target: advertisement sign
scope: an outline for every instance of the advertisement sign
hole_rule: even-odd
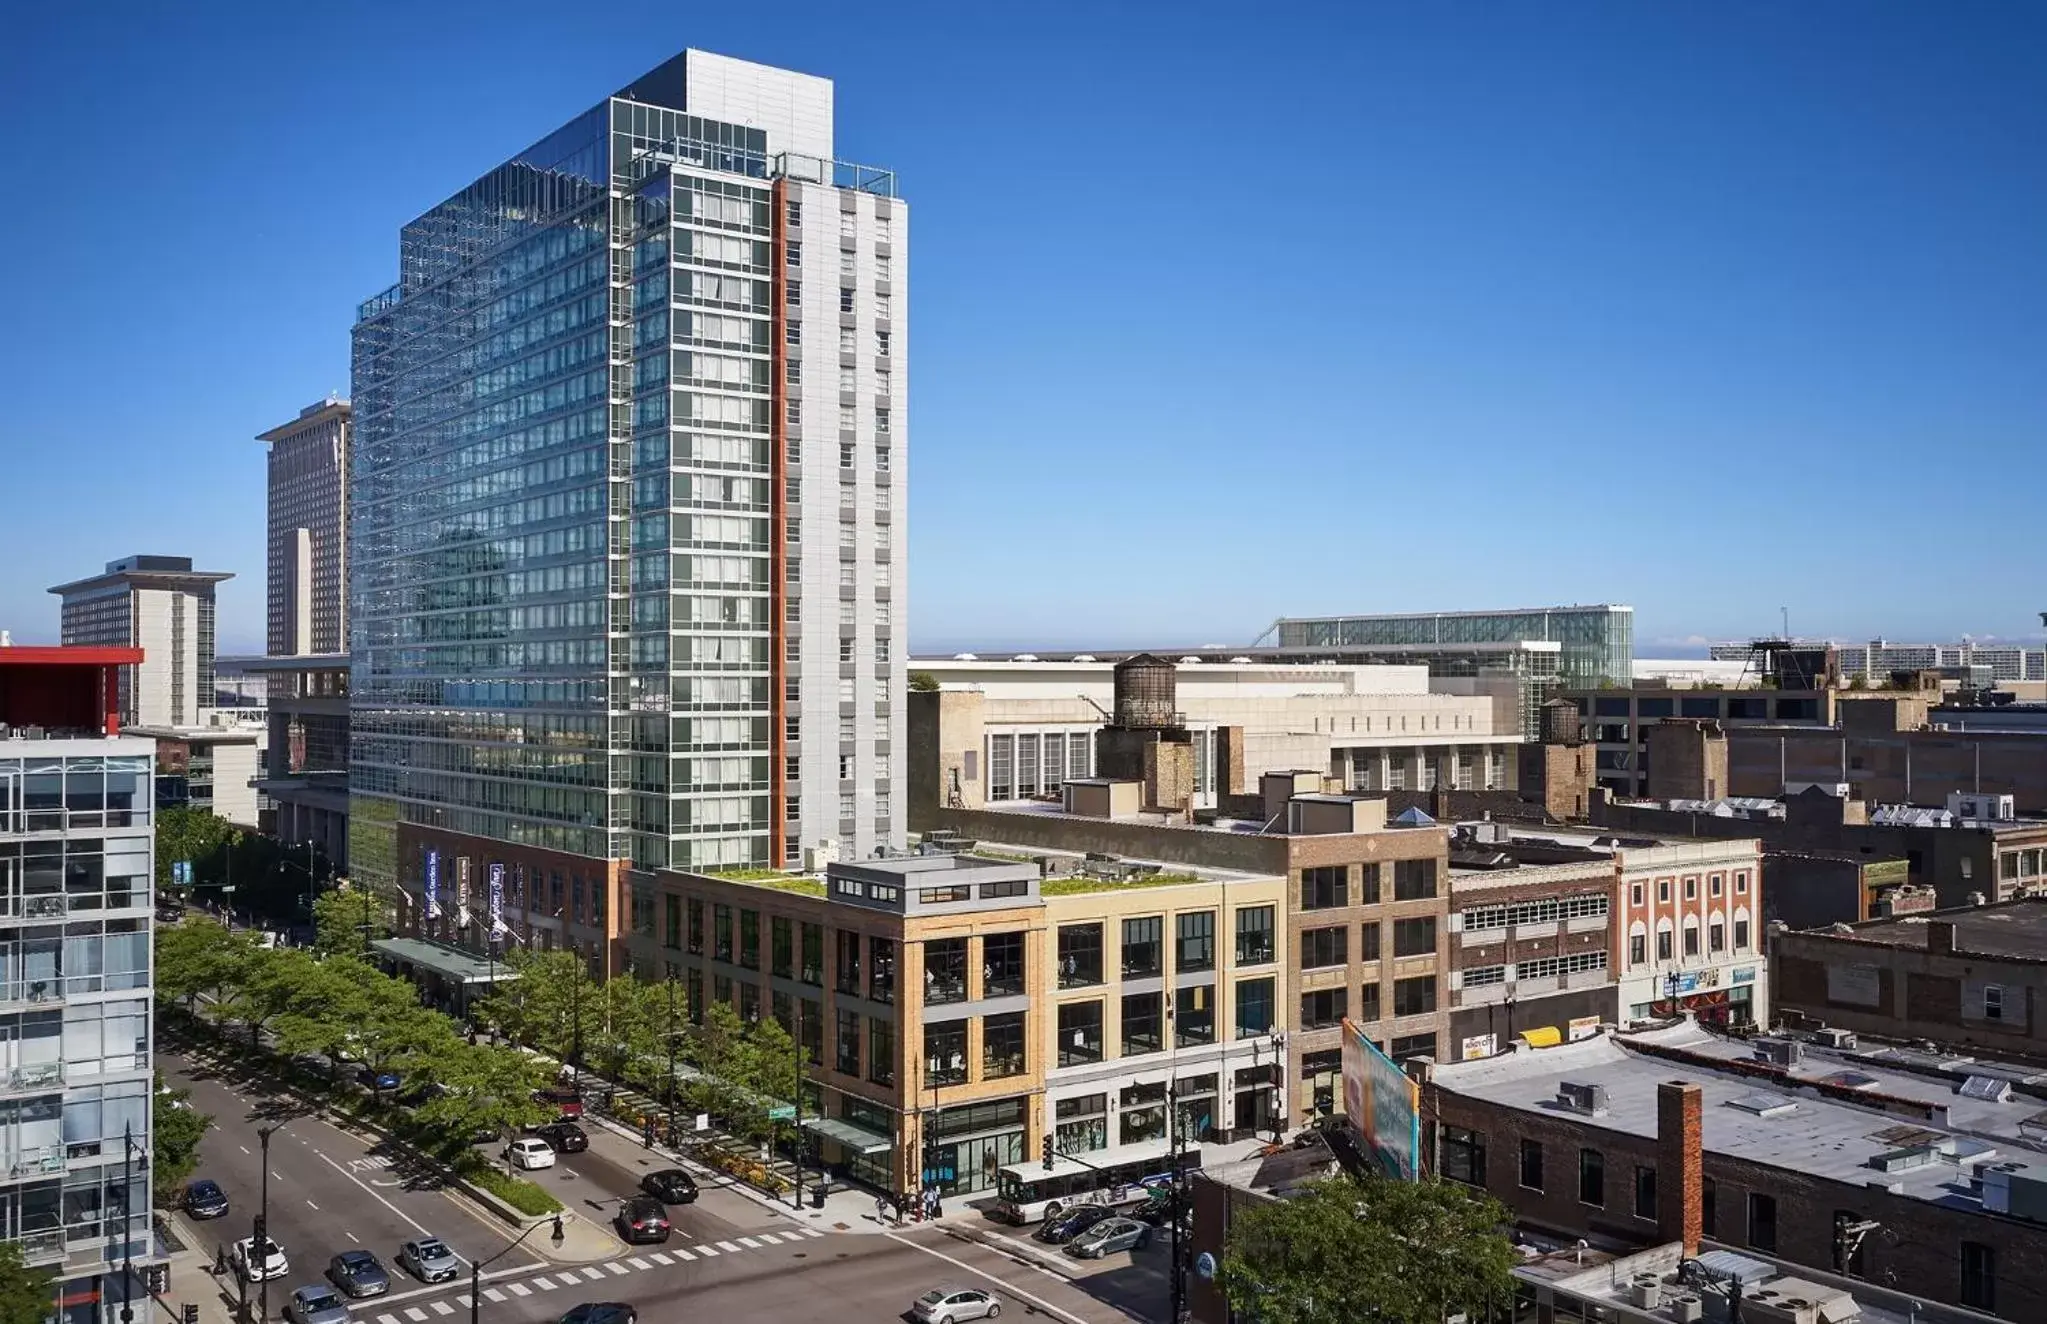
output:
[[[429,920],[436,920],[441,916],[440,893],[440,856],[438,850],[429,848],[425,855],[424,888],[424,915]]]
[[[458,908],[466,911],[471,898],[471,862],[469,856],[459,856],[456,862],[456,893]]]
[[[491,935],[496,936],[504,931],[503,905],[504,897],[505,865],[494,862],[489,866],[488,879],[488,924]]]
[[[1492,1056],[1496,1051],[1497,1037],[1493,1033],[1463,1038],[1461,1048],[1461,1060],[1471,1060]]]
[[[1576,1041],[1594,1036],[1600,1031],[1601,1018],[1597,1016],[1585,1016],[1571,1019],[1568,1023],[1568,1036],[1571,1041]]]
[[[1419,1086],[1379,1049],[1356,1023],[1345,1018],[1341,1053],[1345,1115],[1387,1176],[1408,1180],[1417,1179],[1420,1172]]]

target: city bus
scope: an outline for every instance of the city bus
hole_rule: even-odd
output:
[[[1092,1203],[1123,1207],[1139,1205],[1155,1186],[1170,1181],[1176,1168],[1165,1141],[1160,1141],[1074,1155],[1056,1155],[1049,1167],[1042,1162],[1022,1163],[998,1169],[994,1215],[1019,1225],[1040,1223],[1077,1204]],[[1182,1172],[1201,1166],[1201,1153],[1190,1149],[1178,1154],[1177,1168]]]

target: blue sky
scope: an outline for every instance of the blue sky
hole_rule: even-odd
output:
[[[0,45],[0,169],[8,293],[0,319],[0,624],[24,640],[55,635],[54,584],[131,551],[186,553],[240,577],[223,588],[223,647],[261,644],[263,431],[346,380],[353,305],[394,279],[397,226],[659,60],[688,44],[834,77],[841,155],[897,169],[912,208],[911,627],[916,647],[1249,641],[1276,615],[1620,600],[1636,605],[1643,651],[1776,628],[1850,636],[2040,635],[2038,520],[2047,424],[2047,9],[2022,5],[1727,4],[642,6],[603,22],[589,5],[43,5],[13,14]]]

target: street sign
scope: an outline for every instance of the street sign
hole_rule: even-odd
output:
[[[769,1108],[767,1116],[770,1121],[790,1121],[795,1119],[796,1111],[794,1105],[779,1105]]]
[[[176,886],[190,886],[192,882],[192,866],[190,860],[181,860],[173,863],[173,881]]]
[[[710,1127],[710,1115],[706,1113],[699,1113],[695,1115],[694,1130],[698,1132],[708,1131]]]

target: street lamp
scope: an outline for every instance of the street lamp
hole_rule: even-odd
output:
[[[269,1240],[267,1234],[267,1197],[270,1168],[268,1158],[271,1136],[287,1124],[288,1119],[259,1128],[257,1133],[261,1152],[261,1164],[259,1210],[254,1222],[250,1259],[267,1267]],[[240,1279],[240,1313],[246,1319],[248,1312],[248,1279],[254,1268],[246,1259]],[[258,1301],[258,1320],[267,1320],[267,1297],[268,1277],[267,1273],[259,1282]]]
[[[676,1022],[676,983],[674,966],[670,963],[666,982],[668,1003],[667,1016],[667,1070],[665,1078],[665,1097],[669,1143],[673,1146],[676,1142],[675,1076],[678,1032]]]
[[[120,1316],[122,1324],[132,1324],[133,1314],[131,1301],[134,1271],[132,1256],[134,1241],[133,1219],[135,1154],[140,1147],[134,1139],[132,1122],[124,1124],[124,1176],[122,1208],[123,1278]],[[143,1162],[146,1171],[149,1158],[145,1154]]]
[[[477,1324],[479,1318],[480,1276],[482,1270],[519,1247],[531,1234],[544,1224],[535,1222],[515,1239],[489,1258],[471,1263],[471,1283],[470,1304],[471,1324]],[[564,1243],[565,1231],[561,1215],[557,1212],[552,1218],[550,1243],[558,1248]]]

